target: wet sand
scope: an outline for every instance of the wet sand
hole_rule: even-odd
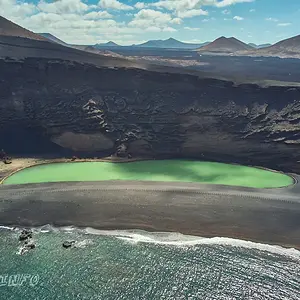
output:
[[[123,181],[112,181],[110,182],[80,182],[33,184],[6,186],[0,186],[0,224],[7,225],[30,226],[40,226],[46,224],[51,224],[55,226],[64,226],[93,227],[99,229],[141,229],[153,231],[171,231],[207,237],[222,236],[300,248],[300,189],[298,184],[286,188],[272,189],[255,189],[191,183],[178,183]]]

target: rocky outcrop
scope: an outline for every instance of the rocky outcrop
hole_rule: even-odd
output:
[[[65,248],[69,248],[74,247],[75,243],[75,241],[67,241],[63,242],[62,246]]]
[[[263,87],[256,84],[243,84],[237,85],[232,82],[223,80],[203,78],[187,74],[157,72],[131,68],[110,68],[59,60],[43,59],[26,59],[19,61],[0,59],[0,147],[11,153],[35,152],[44,154],[49,153],[78,152],[89,154],[113,154],[117,152],[123,155],[154,157],[177,157],[209,159],[255,164],[299,173],[300,149],[300,88],[287,85]]]
[[[31,229],[23,229],[20,234],[19,237],[19,241],[22,242],[22,246],[20,248],[18,252],[21,255],[23,255],[30,250],[35,249],[36,247],[36,245],[32,238],[33,237],[33,233]]]
[[[28,240],[32,238],[32,230],[28,229],[24,229],[24,231],[23,229],[19,236],[19,241],[24,241]]]

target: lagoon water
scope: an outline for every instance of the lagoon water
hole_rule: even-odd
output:
[[[258,188],[266,188],[287,186],[293,184],[293,179],[287,175],[256,168],[243,166],[212,162],[181,160],[163,160],[161,161],[145,161],[125,163],[93,162],[58,163],[46,164],[27,168],[16,173],[6,179],[3,184],[16,184],[46,182],[73,181],[123,180],[169,181],[182,182],[194,182],[214,184],[220,184],[236,186],[242,186]]]
[[[21,285],[13,286],[2,280],[0,287],[0,299],[10,300],[87,299],[91,300],[100,299],[210,299],[241,299],[300,300],[300,252],[296,250],[238,240],[223,238],[202,238],[172,233],[150,233],[142,231],[97,231],[92,229],[56,228],[47,226],[34,230],[33,236],[37,247],[20,256],[21,243],[18,241],[19,229],[0,228],[0,274],[9,276],[19,274],[27,274],[31,277]],[[64,249],[61,244],[66,240],[76,240],[76,248]]]

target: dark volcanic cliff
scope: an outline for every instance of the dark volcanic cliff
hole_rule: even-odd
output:
[[[44,154],[70,152],[94,155],[100,153],[113,154],[118,149],[124,149],[133,156],[177,157],[214,159],[222,161],[228,160],[277,168],[288,171],[299,172],[300,150],[300,87],[280,86],[262,87],[253,84],[237,85],[229,81],[201,78],[187,74],[165,73],[129,68],[109,68],[51,59],[28,59],[18,61],[0,59],[0,147],[5,149],[10,153],[35,153]]]

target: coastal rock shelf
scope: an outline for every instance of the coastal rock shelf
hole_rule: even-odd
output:
[[[11,154],[40,154],[49,153],[56,154],[103,155],[114,154],[122,148],[121,155],[136,157],[174,158],[175,157],[194,158],[263,166],[290,172],[300,172],[300,145],[300,88],[284,83],[275,83],[271,86],[252,84],[236,84],[230,81],[215,79],[201,78],[200,74],[185,74],[146,70],[122,67],[110,68],[56,59],[28,58],[23,60],[0,60],[0,127],[1,147]]]
[[[245,166],[208,162],[195,161],[173,160],[166,160],[162,161],[147,161],[122,163],[94,162],[58,163],[40,165],[27,168],[13,174],[4,181],[4,184],[17,184],[49,182],[82,181],[123,180],[138,181],[186,182],[193,182],[224,185],[239,186],[258,188],[274,188],[287,186],[293,184],[293,179],[286,175],[279,173]]]

